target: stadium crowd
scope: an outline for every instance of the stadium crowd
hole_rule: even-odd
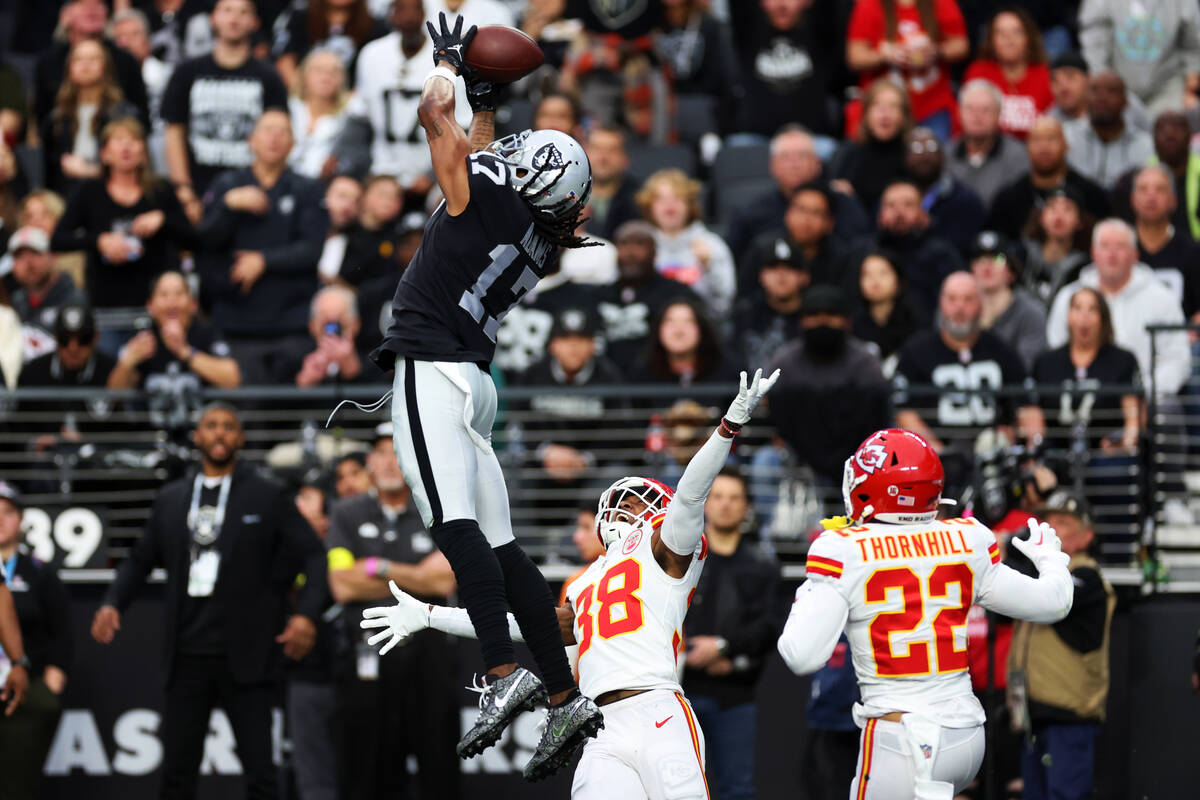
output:
[[[733,384],[739,368],[784,369],[769,405],[772,436],[734,454],[751,478],[731,481],[754,511],[734,514],[729,529],[794,527],[780,483],[799,464],[822,497],[837,496],[842,460],[867,433],[894,422],[927,436],[964,490],[985,451],[1013,455],[1026,512],[1063,484],[1089,496],[1100,519],[1112,478],[1081,478],[1079,448],[1097,465],[1125,468],[1142,458],[1148,408],[1187,410],[1200,390],[1189,324],[1200,316],[1200,47],[1200,6],[1193,0],[1159,2],[1152,17],[1137,0],[1011,3],[945,0],[306,0],[38,0],[0,8],[0,374],[7,389],[83,386],[145,392],[152,418],[169,430],[191,429],[208,388],[376,385],[390,381],[367,357],[389,322],[391,295],[440,199],[416,105],[434,52],[424,24],[444,10],[474,24],[516,25],[541,44],[547,63],[502,91],[497,134],[532,128],[560,129],[584,143],[594,178],[584,234],[601,246],[568,251],[501,324],[493,372],[503,385],[531,389],[513,402],[508,458],[534,475],[519,484],[538,523],[570,526],[612,476],[651,467],[672,482],[716,420],[714,411],[681,396],[707,384]],[[358,496],[385,467],[340,453],[296,494],[302,514],[323,537],[333,498]],[[711,696],[744,699],[761,669],[762,642],[754,652],[704,652],[687,663]],[[29,430],[35,455],[112,423],[112,407],[62,400],[41,407],[62,415]],[[650,417],[644,460],[634,461],[604,431],[623,411]],[[1181,458],[1161,504],[1167,522],[1190,525]],[[721,764],[722,797],[745,796],[744,771]],[[746,679],[730,688],[720,670],[744,655]],[[654,396],[611,391],[628,383],[660,386]],[[470,109],[460,80],[458,112],[465,125]],[[744,760],[744,736],[729,745]]]

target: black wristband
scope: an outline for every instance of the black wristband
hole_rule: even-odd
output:
[[[727,438],[733,438],[742,431],[742,426],[743,425],[731,422],[723,416],[720,423],[720,428],[723,434],[726,433],[728,434]]]

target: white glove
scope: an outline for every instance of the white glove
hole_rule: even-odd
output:
[[[383,628],[366,640],[369,645],[374,646],[391,637],[380,650],[380,655],[386,654],[403,639],[419,631],[429,627],[430,609],[428,605],[409,595],[399,588],[394,581],[389,581],[389,587],[397,602],[396,606],[385,606],[368,608],[363,611],[363,620],[359,623],[362,629]]]
[[[1065,566],[1069,561],[1069,557],[1061,551],[1061,541],[1054,528],[1045,522],[1039,522],[1033,518],[1029,518],[1028,523],[1030,534],[1026,540],[1013,536],[1010,542],[1037,566],[1040,573],[1043,569],[1043,565],[1056,560]]]
[[[737,425],[743,425],[748,422],[754,409],[758,406],[761,400],[774,385],[780,374],[779,368],[768,378],[762,379],[762,369],[758,369],[747,387],[747,374],[744,370],[740,374],[740,387],[738,395],[732,402],[725,416],[728,421]]]

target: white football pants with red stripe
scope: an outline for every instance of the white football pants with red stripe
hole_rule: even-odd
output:
[[[709,797],[704,768],[704,737],[690,705],[681,693],[665,690],[652,690],[602,706],[605,726],[595,738],[587,741],[574,776],[571,795],[572,800],[643,800],[705,800]]]
[[[857,773],[851,787],[850,800],[922,800],[943,795],[932,784],[936,782],[945,787],[947,799],[962,791],[974,778],[982,763],[985,746],[984,727],[954,728],[936,727],[940,740],[918,754],[914,752],[915,745],[902,723],[878,719],[868,719],[860,737],[860,753]],[[918,791],[918,758],[931,760],[927,777]]]

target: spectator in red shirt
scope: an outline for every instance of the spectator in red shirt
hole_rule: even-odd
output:
[[[919,124],[934,130],[944,142],[952,133],[955,117],[955,102],[950,82],[949,65],[967,58],[969,47],[964,20],[955,0],[859,0],[853,10],[847,33],[847,61],[849,68],[860,73],[860,86],[865,89],[879,77],[887,75],[907,88],[914,119]]]
[[[1035,119],[1053,105],[1049,69],[1040,32],[1028,12],[1018,7],[999,11],[989,22],[976,59],[967,69],[964,81],[981,78],[992,82],[1005,95],[999,125],[1004,133],[1022,139],[1026,137]]]

